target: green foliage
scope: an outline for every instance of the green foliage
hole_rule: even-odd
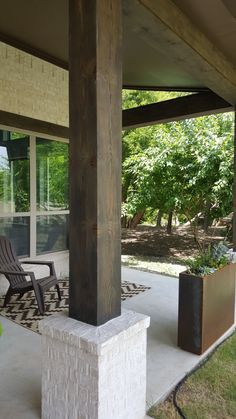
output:
[[[29,138],[23,134],[19,133],[5,131],[1,131],[1,137],[5,139],[1,144],[0,169],[0,199],[3,205],[11,206],[11,211],[20,212],[25,212],[29,211],[29,160]]]
[[[22,160],[17,161],[14,161],[14,192],[15,206],[15,210],[21,212],[25,212],[29,211],[30,207],[29,200],[29,175],[30,177],[29,168],[29,160]]]
[[[201,250],[194,260],[187,261],[188,268],[189,272],[193,274],[202,276],[213,273],[214,271],[223,267],[229,263],[229,257],[227,254],[228,248],[223,242],[217,243],[219,244],[210,245],[205,249]]]
[[[139,211],[149,208],[155,210],[160,209],[166,214],[173,210],[182,221],[191,221],[197,214],[201,213],[209,218],[209,222],[222,216],[228,215],[232,210],[233,160],[233,113],[227,113],[160,125],[152,126],[123,132],[122,198],[123,202],[123,210],[127,217],[131,217]],[[144,92],[124,91],[124,108],[132,107],[163,100],[162,92]]]
[[[67,208],[68,204],[68,186],[69,182],[68,175],[68,167],[69,163],[68,158],[68,145],[62,142],[38,139],[36,148],[37,154],[37,203],[40,208],[45,208],[49,205],[53,206],[54,208],[63,209]]]
[[[0,323],[0,337],[2,334],[2,330],[3,332],[1,321]]]

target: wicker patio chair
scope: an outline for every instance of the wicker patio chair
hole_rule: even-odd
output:
[[[19,294],[19,299],[27,292],[33,290],[36,298],[39,311],[42,316],[45,310],[44,299],[44,292],[55,285],[57,291],[59,300],[61,300],[61,295],[59,286],[54,267],[54,263],[50,261],[24,261],[20,262],[8,238],[4,236],[0,236],[0,274],[4,274],[10,284],[4,300],[4,308],[8,304],[12,295]],[[21,264],[46,265],[49,267],[49,276],[38,279],[36,279],[34,273],[30,271],[26,271],[22,268]]]

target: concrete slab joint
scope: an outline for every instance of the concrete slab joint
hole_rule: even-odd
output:
[[[43,366],[42,381],[42,419],[144,419],[146,403],[146,332],[150,322],[150,317],[132,311],[123,309],[120,316],[99,327],[89,325],[70,318],[65,313],[49,317],[40,322],[40,330],[42,334]]]

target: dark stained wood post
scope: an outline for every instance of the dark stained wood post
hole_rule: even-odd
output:
[[[236,111],[235,109],[234,116],[234,176],[233,195],[233,250],[236,251]]]
[[[90,324],[99,325],[121,314],[121,262],[120,237],[121,168],[121,132],[122,122],[121,99],[122,83],[121,0],[69,0],[69,102],[70,124],[70,277],[69,316]]]

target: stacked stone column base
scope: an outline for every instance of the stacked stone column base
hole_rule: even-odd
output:
[[[42,384],[42,419],[145,419],[146,391],[146,332],[151,320],[147,316],[127,310],[123,310],[122,315],[98,327],[93,326],[71,319],[65,314],[52,316],[40,322],[40,330],[42,334],[42,351],[43,361]]]

